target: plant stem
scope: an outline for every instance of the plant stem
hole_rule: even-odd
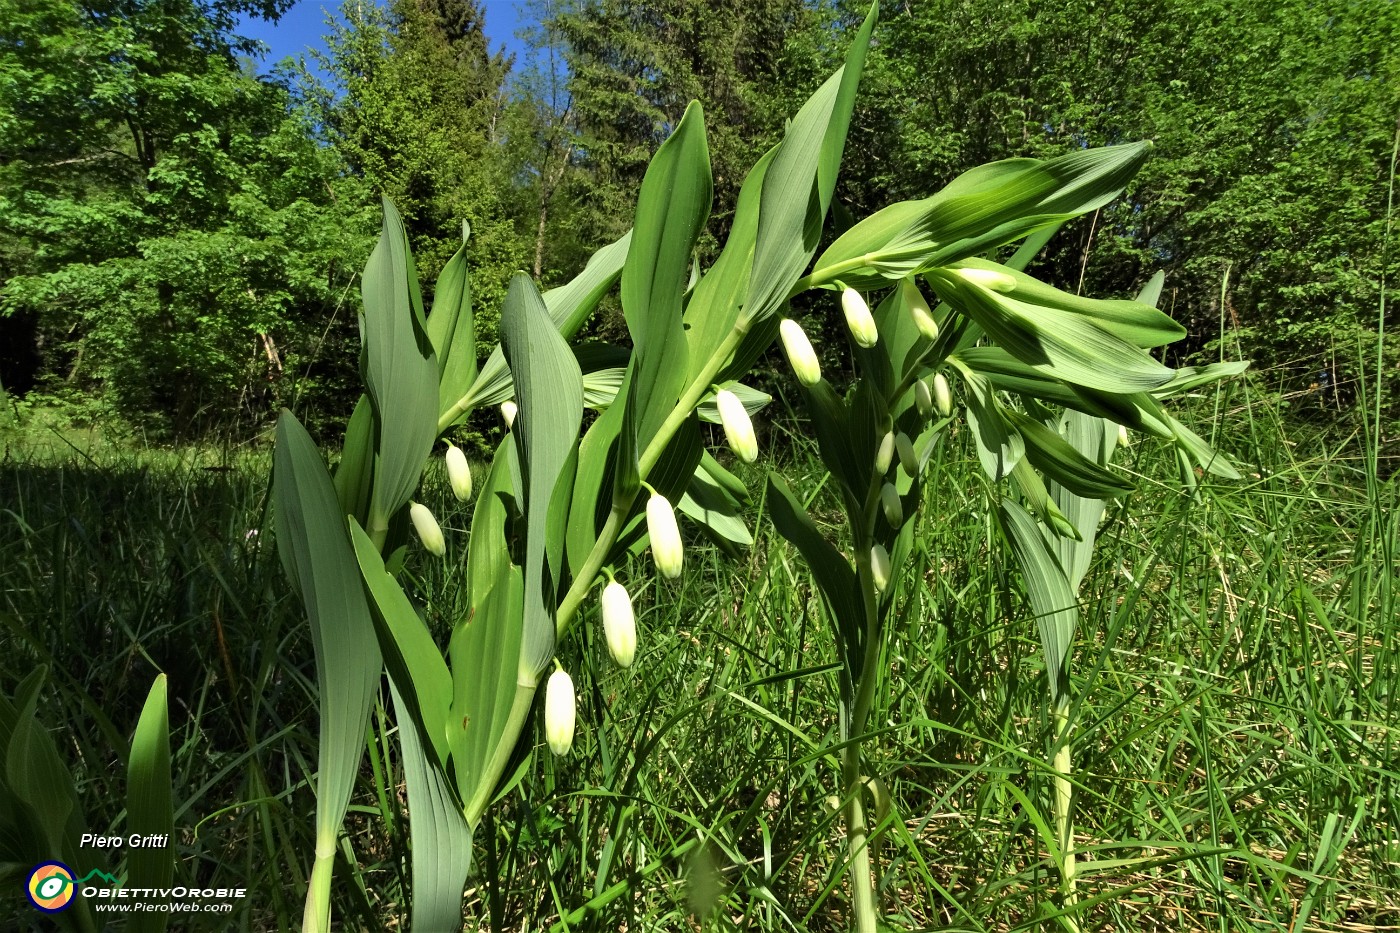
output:
[[[464,805],[463,812],[470,828],[475,831],[492,799],[496,788],[522,731],[533,702],[538,682],[522,682],[518,679],[512,706],[500,739],[478,780],[473,795]]]
[[[747,334],[749,327],[741,318],[687,388],[639,458],[638,473],[640,479],[645,480],[676,432],[692,414],[696,406]],[[630,496],[616,497],[603,528],[560,605],[556,615],[556,638],[562,639],[572,623],[583,600],[610,553],[637,496],[635,490]]]
[[[315,853],[315,859],[309,883],[303,918],[303,933],[323,933],[330,930],[330,890],[334,865],[336,829],[332,828],[328,831],[318,832]]]
[[[1074,845],[1072,815],[1072,761],[1069,728],[1070,698],[1067,691],[1061,691],[1054,701],[1053,716],[1055,730],[1054,779],[1054,815],[1058,845],[1060,850],[1063,906],[1067,908],[1077,903],[1076,886],[1076,859]],[[1064,920],[1071,930],[1078,930],[1078,921],[1072,917],[1065,915]]]

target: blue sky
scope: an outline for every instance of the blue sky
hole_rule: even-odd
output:
[[[326,31],[325,22],[327,14],[338,10],[341,0],[299,0],[276,25],[259,20],[244,21],[238,33],[261,41],[270,48],[260,65],[260,71],[269,72],[282,58],[304,56],[309,48],[324,49],[322,36]],[[493,50],[504,45],[507,50],[516,54],[517,64],[524,61],[523,45],[514,35],[526,22],[530,14],[525,3],[514,0],[482,0],[485,16],[485,30]]]

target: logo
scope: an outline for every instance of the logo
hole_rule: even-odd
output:
[[[61,862],[52,861],[40,864],[33,869],[26,884],[26,894],[36,910],[47,913],[58,913],[70,907],[76,893],[74,876],[70,868]]]
[[[94,878],[98,878],[108,885],[121,888],[122,884],[119,879],[98,869],[93,869],[81,879],[75,879],[72,871],[66,864],[50,860],[33,868],[26,884],[26,893],[33,906],[43,913],[58,913],[70,907],[79,886],[86,884]]]

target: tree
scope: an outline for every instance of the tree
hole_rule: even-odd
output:
[[[280,3],[131,0],[93,4],[71,0],[0,0],[0,20],[7,24],[0,55],[0,262],[4,276],[0,312],[30,328],[49,380],[96,387],[119,412],[151,429],[184,432],[227,423],[241,411],[259,417],[281,393],[284,355],[308,347],[372,231],[372,217],[344,213],[336,204],[334,167],[312,143],[283,86],[243,71],[237,56],[251,46],[231,33],[235,14],[279,15]]]
[[[461,244],[463,221],[471,227],[470,250],[478,340],[493,343],[498,310],[510,274],[527,263],[528,248],[507,211],[514,173],[502,157],[501,118],[505,102],[505,78],[512,64],[502,53],[491,53],[482,29],[482,12],[475,0],[397,0],[386,8],[347,2],[328,40],[329,52],[320,58],[333,86],[322,86],[303,70],[303,92],[317,116],[323,139],[334,149],[349,174],[362,182],[369,193],[390,197],[403,216],[423,282],[430,282]]]
[[[1158,268],[1169,274],[1164,305],[1196,334],[1217,333],[1221,319],[1256,360],[1286,367],[1289,381],[1313,381],[1336,345],[1337,356],[1354,358],[1356,343],[1373,346],[1379,281],[1400,271],[1384,254],[1388,173],[1400,104],[1400,9],[1390,3],[1177,1],[1144,6],[1113,0],[1056,6],[1016,2],[932,0],[895,9],[884,21],[853,132],[851,185],[844,194],[863,211],[913,195],[975,163],[1014,156],[1050,156],[1091,146],[1148,138],[1156,144],[1151,160],[1122,204],[1065,230],[1041,261],[1049,278],[1097,293],[1124,294]],[[861,5],[842,1],[837,12],[854,22]]]

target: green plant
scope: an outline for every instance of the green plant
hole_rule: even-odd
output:
[[[1053,160],[1011,160],[975,168],[929,199],[895,204],[850,228],[817,262],[808,283],[840,290],[859,379],[845,398],[794,360],[824,461],[837,485],[846,519],[845,552],[825,538],[784,481],[770,475],[768,505],[776,529],[799,549],[818,582],[840,646],[840,721],[841,798],[847,830],[856,930],[874,933],[880,913],[872,878],[871,827],[863,795],[870,788],[880,808],[887,797],[862,756],[892,621],[918,607],[918,585],[903,581],[922,497],[921,472],[951,421],[945,370],[962,382],[966,415],[990,489],[1025,574],[1040,630],[1054,711],[1057,833],[1050,841],[1067,905],[1075,899],[1069,773],[1067,663],[1077,615],[1074,591],[1083,575],[1104,498],[1121,496],[1133,487],[1106,467],[1115,422],[1165,438],[1176,446],[1188,483],[1195,465],[1225,476],[1239,475],[1162,407],[1158,399],[1237,373],[1239,364],[1172,371],[1147,352],[1179,338],[1185,331],[1146,301],[1109,301],[1075,297],[1021,272],[1062,223],[1112,201],[1148,156],[1145,144],[1087,150]],[[871,313],[857,289],[878,289],[897,283]],[[1025,239],[1004,265],[981,258],[986,252]],[[1069,442],[1058,430],[1061,417],[1048,406],[1071,409]],[[932,312],[920,290],[920,278],[943,302]]]
[[[348,426],[344,452],[333,482],[311,440],[289,412],[279,419],[274,484],[279,552],[308,609],[315,641],[321,714],[316,856],[304,915],[307,930],[328,928],[332,863],[361,752],[360,743],[382,664],[389,670],[407,777],[414,878],[413,924],[424,930],[458,926],[472,837],[519,752],[539,681],[602,572],[643,542],[639,493],[648,489],[647,521],[660,570],[679,572],[678,541],[661,548],[655,530],[676,503],[720,540],[746,544],[749,534],[737,516],[742,486],[702,450],[699,420],[718,420],[713,396],[724,388],[753,403],[754,395],[734,383],[774,338],[779,311],[796,291],[820,240],[875,14],[872,8],[846,62],[793,118],[784,141],[758,162],[744,186],[729,241],[711,269],[689,285],[693,252],[710,210],[712,184],[703,117],[694,103],[652,161],[641,187],[633,233],[597,254],[579,279],[542,297],[524,274],[512,279],[501,314],[501,346],[477,368],[464,250],[447,263],[426,321],[403,226],[387,201],[383,234],[365,270],[362,368],[367,390]],[[519,411],[478,492],[461,592],[463,606],[444,658],[389,568],[402,566],[406,509],[436,438],[477,407],[509,402]],[[566,342],[613,283],[620,279],[622,305],[633,343],[630,354],[573,352]],[[580,437],[585,402],[606,410]]]

